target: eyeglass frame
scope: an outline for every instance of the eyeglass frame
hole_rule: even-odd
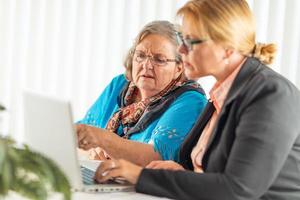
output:
[[[173,59],[165,58],[164,63],[162,64],[158,64],[157,61],[153,60],[156,58],[154,56],[160,54],[148,55],[144,52],[141,50],[135,50],[133,54],[133,60],[137,62],[138,63],[142,63],[146,61],[147,59],[148,58],[153,66],[160,66],[162,67],[167,65],[167,63],[172,62],[174,62],[179,63],[180,61],[181,60],[177,58]],[[145,56],[145,58],[143,60],[139,61],[137,59],[136,52],[142,52]]]
[[[176,40],[179,47],[183,46],[188,52],[193,50],[193,45],[202,43],[208,40],[202,39],[193,39],[183,38],[182,33],[180,32],[176,32]]]

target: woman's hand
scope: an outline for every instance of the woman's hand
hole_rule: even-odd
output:
[[[181,165],[173,161],[169,161],[171,160],[167,161],[153,161],[146,166],[146,168],[153,169],[157,169],[174,170],[185,170]]]
[[[78,141],[78,147],[85,150],[88,150],[92,148],[96,148],[96,147],[100,146],[101,136],[103,133],[104,132],[103,129],[97,128],[95,127],[82,124],[78,124],[77,126],[76,124],[76,130]]]
[[[102,148],[98,147],[96,148],[89,149],[89,159],[92,160],[107,160],[111,158]]]
[[[122,159],[118,160],[114,160],[112,159],[103,162],[100,164],[95,174],[94,178],[97,182],[101,183],[105,182],[110,179],[120,178],[126,180],[132,184],[136,184],[137,181],[140,174],[142,170],[142,167],[136,165],[128,161]]]

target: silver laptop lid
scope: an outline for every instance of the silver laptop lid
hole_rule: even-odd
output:
[[[72,187],[77,189],[82,188],[82,178],[81,178],[79,165],[77,157],[76,146],[76,137],[73,124],[70,102],[44,95],[31,91],[25,90],[23,96],[25,131],[24,141],[33,149],[42,153],[55,161],[64,172],[68,178]]]
[[[129,184],[108,184],[86,185],[83,184],[82,179],[77,151],[77,147],[76,142],[77,140],[74,128],[70,102],[46,95],[27,90],[23,94],[25,131],[25,142],[33,149],[47,156],[56,162],[64,172],[68,178],[73,189],[81,191],[94,192],[106,192],[129,191],[133,191],[133,186]],[[85,167],[95,171],[96,167],[94,162],[90,163],[81,161],[79,162],[85,166]]]

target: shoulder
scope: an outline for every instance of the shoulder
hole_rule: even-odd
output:
[[[254,108],[258,111],[263,112],[271,112],[273,117],[278,116],[282,119],[293,116],[293,120],[300,118],[300,92],[298,88],[291,82],[287,79],[270,68],[266,66],[262,66],[262,69],[251,78],[246,87],[245,86],[239,95],[239,100],[241,100],[240,109],[242,111],[248,108]]]
[[[120,75],[115,76],[105,88],[100,95],[97,100],[96,103],[101,103],[99,104],[104,105],[102,102],[114,102],[114,104],[117,100],[117,97],[120,93],[122,89],[126,86],[127,81],[124,74],[120,74]]]
[[[261,93],[271,95],[278,95],[280,94],[279,98],[288,98],[292,97],[299,100],[300,94],[299,89],[290,81],[283,76],[268,67],[263,65],[261,70],[249,81],[248,87],[244,88],[250,93],[250,92],[259,94]]]
[[[196,117],[204,108],[207,102],[207,99],[204,94],[194,91],[188,91],[183,93],[174,100],[170,105],[166,112],[163,116],[173,118],[177,118],[174,116],[180,116],[182,120],[185,118],[192,118],[191,114],[193,113]]]
[[[121,74],[116,76],[111,80],[110,85],[112,85],[117,86],[122,85],[122,86],[129,81],[126,80],[126,79],[124,74]]]
[[[109,94],[117,92],[118,94],[125,86],[127,82],[128,84],[128,81],[126,79],[124,74],[120,74],[120,75],[115,76],[111,81],[106,87],[105,91],[103,92],[109,93]]]
[[[175,102],[178,103],[185,104],[198,103],[202,102],[206,103],[207,101],[207,99],[205,95],[204,94],[197,91],[185,91],[185,92],[181,94],[181,95],[176,98]]]
[[[191,103],[196,102],[194,103],[205,102],[206,104],[207,99],[204,91],[200,84],[195,81],[189,81],[183,85],[176,91],[175,90],[173,96],[175,97],[177,102]]]

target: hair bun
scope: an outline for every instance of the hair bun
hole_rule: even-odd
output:
[[[253,53],[253,57],[254,57],[260,60],[262,63],[267,64],[271,64],[274,60],[277,49],[276,45],[275,44],[271,44],[257,43],[254,48]]]

